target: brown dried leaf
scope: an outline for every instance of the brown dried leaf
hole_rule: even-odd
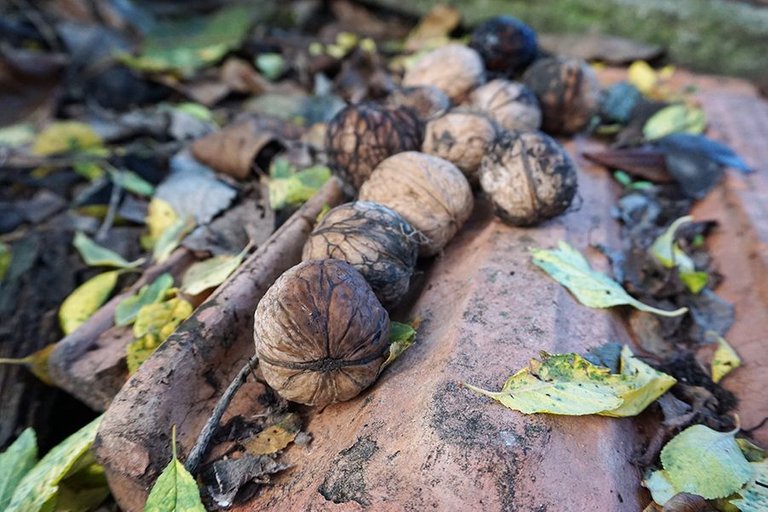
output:
[[[219,172],[225,173],[239,179],[244,179],[250,174],[254,161],[260,152],[271,143],[279,141],[273,131],[266,129],[260,129],[256,122],[250,121],[237,124],[197,140],[191,145],[191,150],[196,159]]]
[[[244,60],[232,57],[225,61],[220,70],[220,78],[232,91],[257,95],[267,91],[270,87],[269,83],[254,67]]]

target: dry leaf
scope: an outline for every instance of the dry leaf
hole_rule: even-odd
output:
[[[219,172],[225,173],[242,180],[251,174],[256,156],[269,144],[278,142],[275,133],[262,127],[252,121],[238,124],[196,140],[191,147],[192,153],[196,159]]]
[[[301,421],[298,414],[290,413],[279,422],[271,426],[267,427],[252,438],[244,443],[245,450],[254,455],[266,455],[275,453],[287,447],[295,438],[301,428]]]

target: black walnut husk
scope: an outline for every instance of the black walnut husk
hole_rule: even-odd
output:
[[[469,45],[480,54],[488,71],[501,74],[508,77],[513,77],[524,71],[534,60],[538,54],[538,45],[535,31],[529,26],[518,19],[510,16],[495,16],[478,25],[472,33]]]
[[[586,62],[580,59],[561,57],[553,57],[536,60],[523,75],[523,82],[537,95],[543,116],[542,129],[549,134],[573,134],[585,128],[598,110],[600,90],[596,75]]]
[[[531,226],[552,218],[562,213],[570,206],[577,189],[577,175],[575,167],[567,153],[561,145],[546,134],[539,132],[520,132],[509,134],[501,138],[494,148],[483,160],[480,170],[480,185],[493,202],[497,215],[504,221],[517,226]]]
[[[359,198],[380,203],[392,208],[404,218],[421,234],[419,248],[419,256],[431,256],[438,253],[450,240],[470,216],[473,206],[473,198],[470,184],[460,170],[453,164],[441,158],[418,152],[411,151],[393,155],[379,164],[370,178],[361,188]]]
[[[485,71],[482,60],[478,53],[472,49],[460,44],[447,44],[421,57],[404,75],[402,85],[406,87],[421,86],[434,86],[440,89],[456,104],[460,104],[467,96],[472,89],[485,82]]]
[[[379,371],[389,352],[389,316],[361,274],[346,262],[330,259],[303,262],[286,271],[270,288],[258,304],[254,320],[254,337],[260,368],[267,383],[281,396],[292,401],[321,407],[353,398],[375,381]]]
[[[469,99],[472,107],[487,114],[503,128],[510,131],[529,131],[541,129],[542,115],[537,98],[523,83],[500,79],[495,79],[475,89],[470,95]]]
[[[337,259],[348,262],[361,273],[385,307],[391,307],[397,304],[407,292],[416,264],[418,249],[415,229],[392,209],[374,202],[358,201],[341,205],[329,211],[313,231],[303,249],[303,260]]]
[[[356,189],[369,177],[376,165],[391,155],[396,153],[420,148],[423,136],[423,124],[411,108],[401,107],[392,108],[370,103],[349,106],[341,110],[328,124],[325,143],[329,164],[336,174]]]

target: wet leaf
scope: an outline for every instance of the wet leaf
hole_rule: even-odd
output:
[[[735,506],[742,512],[765,512],[768,508],[768,460],[751,463],[754,476],[743,489],[738,491],[739,499],[730,500],[730,503]]]
[[[180,244],[184,237],[194,229],[196,225],[194,219],[189,218],[185,219],[178,219],[164,231],[162,233],[157,240],[153,248],[153,258],[156,262],[161,263],[167,259],[171,254]]]
[[[10,501],[15,489],[22,479],[34,466],[37,461],[37,445],[35,432],[30,428],[26,428],[22,433],[3,453],[0,453],[0,510],[4,510]]]
[[[617,417],[633,416],[638,414],[676,383],[675,379],[652,368],[634,357],[626,345],[621,353],[621,369],[619,374],[612,374],[608,368],[594,365],[577,354],[543,354],[541,360],[532,359],[527,367],[508,378],[500,392],[491,392],[465,384],[471,390],[497,400],[507,407],[527,414],[542,413],[565,415],[582,415],[595,414]]]
[[[145,505],[144,512],[205,512],[200,496],[196,481],[179,460],[176,455],[175,426],[172,437],[173,453],[172,459],[155,482],[150,492]]]
[[[254,455],[267,455],[275,453],[287,447],[295,438],[301,428],[301,421],[298,415],[290,412],[287,416],[277,423],[265,428],[255,436],[244,443],[245,450]]]
[[[245,257],[246,250],[236,255],[225,255],[215,256],[206,260],[194,263],[187,269],[182,279],[181,290],[190,295],[196,295],[208,289],[216,287],[225,281],[229,275],[233,273],[240,265]]]
[[[76,288],[63,302],[59,310],[59,322],[64,334],[68,335],[88,320],[108,298],[116,285],[120,271],[110,271],[95,276]]]
[[[73,244],[87,265],[92,266],[105,266],[121,268],[134,268],[142,264],[145,260],[141,258],[130,263],[121,256],[113,251],[97,244],[83,233],[78,231],[75,235]]]
[[[562,240],[556,250],[532,249],[533,262],[548,273],[552,278],[568,288],[581,303],[589,307],[600,308],[606,308],[621,305],[630,305],[640,310],[664,316],[678,316],[687,312],[687,308],[682,308],[672,311],[661,310],[642,303],[632,297],[617,283],[606,275],[591,269],[588,262],[581,253]]]
[[[693,221],[693,217],[689,216],[685,216],[676,220],[655,240],[650,249],[651,255],[665,267],[678,269],[680,279],[692,293],[697,294],[705,287],[709,280],[709,276],[706,272],[696,271],[693,259],[685,253],[675,241],[675,236],[677,231],[680,227]]]
[[[416,328],[420,322],[418,319],[410,324],[390,321],[390,348],[388,357],[383,364],[380,371],[387,367],[393,362],[414,343],[417,332]]]
[[[664,108],[653,115],[646,123],[643,128],[643,134],[646,140],[655,140],[671,134],[682,133],[699,134],[703,132],[706,126],[706,116],[700,108],[692,107],[682,104],[675,104]]]
[[[100,416],[55,447],[44,457],[26,474],[17,487],[13,495],[11,502],[5,512],[33,512],[52,510],[55,506],[57,494],[60,482],[69,475],[78,469],[82,459],[89,457],[89,450],[95,438],[97,430],[102,418]]]
[[[663,470],[652,471],[641,483],[650,491],[653,501],[662,506],[678,493],[669,479],[667,472]]]
[[[147,197],[152,196],[155,190],[154,186],[135,173],[129,170],[111,169],[110,172],[110,177],[115,184],[128,191],[141,196]]]
[[[753,475],[753,469],[742,453],[734,438],[736,431],[723,433],[715,431],[703,425],[693,425],[680,433],[666,444],[661,453],[661,461],[669,480],[677,492],[686,492],[698,495],[708,499],[724,498],[739,490]]]
[[[271,207],[276,210],[289,206],[296,206],[310,199],[322,186],[331,177],[331,170],[325,166],[314,166],[292,174],[287,177],[279,177],[271,173],[271,177],[269,181],[269,195]]]
[[[142,286],[138,293],[122,301],[115,309],[115,324],[118,326],[123,326],[131,324],[135,319],[139,311],[143,306],[154,303],[161,302],[173,285],[174,281],[172,275],[168,273],[164,273],[156,278],[151,284]]]
[[[23,358],[14,359],[12,358],[0,358],[0,364],[20,364],[26,366],[28,370],[44,383],[50,385],[54,385],[48,370],[48,361],[50,356],[57,344],[53,343]]]
[[[209,493],[218,506],[225,508],[231,507],[236,497],[243,488],[259,481],[264,482],[270,475],[286,469],[287,465],[279,463],[269,456],[255,456],[245,452],[240,458],[229,458],[216,461],[203,472],[202,479]]]
[[[711,374],[713,382],[718,383],[729,373],[740,366],[742,361],[734,349],[724,338],[714,334],[719,347],[715,350],[711,364]]]
[[[53,123],[43,130],[36,138],[31,150],[36,154],[45,156],[97,147],[102,145],[102,140],[96,132],[87,124],[75,121],[58,121]]]

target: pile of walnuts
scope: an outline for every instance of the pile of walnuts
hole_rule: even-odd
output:
[[[382,102],[350,105],[338,113],[327,126],[325,146],[329,164],[337,175],[358,195],[357,200],[330,210],[315,227],[303,250],[303,262],[284,273],[263,297],[255,313],[255,348],[266,380],[282,397],[318,407],[353,398],[376,379],[389,351],[389,310],[407,294],[418,258],[437,255],[470,217],[474,203],[473,186],[482,189],[502,221],[517,226],[532,226],[562,214],[569,208],[577,189],[577,170],[561,145],[540,129],[551,134],[571,134],[585,128],[595,112],[599,90],[593,73],[584,62],[573,59],[539,57],[535,31],[511,17],[496,17],[478,26],[467,45],[449,44],[426,54],[405,72],[400,87]]]

